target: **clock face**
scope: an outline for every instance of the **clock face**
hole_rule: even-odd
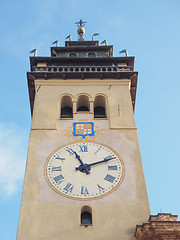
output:
[[[74,143],[61,147],[55,151],[49,156],[45,165],[45,175],[48,182],[51,187],[58,193],[67,197],[76,199],[87,200],[100,197],[105,195],[111,192],[117,188],[121,182],[123,178],[124,174],[124,170],[123,163],[118,154],[112,149],[104,145],[92,142],[88,142],[84,143]]]

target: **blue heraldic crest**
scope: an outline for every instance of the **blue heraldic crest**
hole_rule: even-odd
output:
[[[92,122],[74,122],[73,125],[73,136],[82,136],[83,140],[86,136],[94,136],[95,134],[94,127],[94,123]]]

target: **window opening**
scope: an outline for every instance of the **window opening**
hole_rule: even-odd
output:
[[[73,118],[73,113],[72,106],[73,108],[72,100],[70,96],[63,96],[61,102],[61,116],[59,117],[64,118]]]
[[[83,95],[82,95],[78,97],[77,106],[77,112],[84,111],[89,111],[90,106],[89,102],[89,98],[87,96]]]
[[[70,53],[69,56],[69,58],[76,58],[77,57],[77,53]]]
[[[88,52],[88,57],[93,57],[91,58],[96,57],[96,54],[94,52],[90,52],[89,54]]]
[[[95,97],[94,106],[94,118],[106,118],[106,100],[104,96],[97,96]]]
[[[92,209],[88,206],[84,206],[81,210],[81,225],[82,225],[86,227],[91,226],[92,224]]]

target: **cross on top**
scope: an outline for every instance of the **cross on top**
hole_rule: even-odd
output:
[[[80,19],[77,23],[76,21],[75,24],[79,27],[85,27],[83,26],[87,23],[85,22],[84,21]]]

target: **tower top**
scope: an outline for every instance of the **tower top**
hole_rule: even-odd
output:
[[[30,58],[31,70],[28,74],[28,82],[30,99],[31,109],[32,113],[33,111],[34,102],[35,96],[35,79],[44,79],[48,80],[55,79],[61,79],[65,80],[72,79],[101,79],[115,79],[118,81],[121,79],[129,79],[131,83],[131,96],[132,100],[133,108],[135,107],[136,90],[138,73],[134,71],[134,57],[129,57],[125,49],[120,52],[126,53],[127,56],[113,57],[113,45],[108,45],[106,40],[102,41],[101,45],[100,47],[99,42],[94,39],[94,37],[100,34],[95,32],[92,36],[92,40],[87,41],[83,39],[83,35],[85,32],[84,28],[85,22],[80,19],[79,21],[75,23],[78,27],[77,31],[79,35],[79,39],[73,42],[70,35],[67,36],[68,41],[65,41],[65,46],[59,46],[58,39],[51,44],[56,44],[56,46],[51,47],[51,57],[45,57],[37,56],[37,54]]]
[[[78,27],[77,32],[79,36],[79,39],[77,40],[82,41],[84,40],[82,36],[85,34],[85,30],[84,27],[86,23],[85,21],[84,23],[84,21],[80,19],[79,21],[75,23]]]

